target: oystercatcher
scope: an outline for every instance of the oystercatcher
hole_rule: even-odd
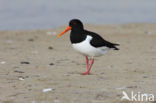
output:
[[[69,23],[69,25],[63,32],[58,35],[58,37],[59,37],[68,31],[71,30],[70,36],[70,40],[72,44],[72,47],[80,53],[86,57],[87,71],[81,74],[84,75],[89,75],[91,68],[94,62],[94,57],[100,56],[104,54],[110,50],[112,49],[115,50],[120,50],[115,46],[119,46],[119,44],[109,42],[103,39],[102,37],[95,33],[90,31],[85,30],[81,21],[77,19],[72,19]],[[89,61],[88,57],[91,57],[92,58],[89,66]]]

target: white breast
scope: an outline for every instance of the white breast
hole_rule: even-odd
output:
[[[92,57],[96,56],[100,56],[106,53],[109,49],[110,48],[104,47],[96,48],[91,45],[90,42],[92,39],[92,37],[91,36],[87,36],[87,38],[83,41],[79,43],[76,43],[72,44],[73,48],[82,54],[86,56],[91,56]]]

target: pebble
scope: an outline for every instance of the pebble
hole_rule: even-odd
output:
[[[3,64],[7,63],[5,61],[1,61],[0,63]]]
[[[127,86],[127,88],[137,88],[137,86]]]
[[[23,73],[25,72],[16,70],[14,72],[19,73]]]
[[[48,64],[51,66],[55,64],[53,63]]]
[[[148,76],[143,76],[143,78],[148,78]]]
[[[29,62],[23,61],[22,60],[21,64],[31,64]]]
[[[21,77],[18,79],[22,81],[25,79]]]
[[[51,50],[54,48],[51,46],[49,46],[48,49]]]
[[[29,76],[22,77],[24,76],[18,76],[18,79],[22,81],[26,79],[24,78],[29,78]]]
[[[49,92],[55,89],[51,88],[45,88],[41,91],[45,93],[48,92]]]
[[[31,38],[27,40],[33,42],[34,40],[35,39]]]

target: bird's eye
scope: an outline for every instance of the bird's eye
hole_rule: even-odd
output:
[[[76,24],[76,22],[73,22],[73,24]]]

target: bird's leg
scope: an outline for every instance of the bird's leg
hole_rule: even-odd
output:
[[[86,60],[87,69],[88,71],[89,66],[88,62],[89,63],[88,57],[86,55]]]
[[[84,75],[89,75],[89,73],[94,62],[94,58],[92,58],[89,68],[88,67],[87,72],[81,74]]]
[[[92,58],[90,65],[87,71],[88,75],[94,62],[94,58]]]
[[[89,60],[87,56],[86,55],[86,59],[87,71],[89,70]],[[85,75],[86,71],[85,73],[80,73],[83,75]]]

